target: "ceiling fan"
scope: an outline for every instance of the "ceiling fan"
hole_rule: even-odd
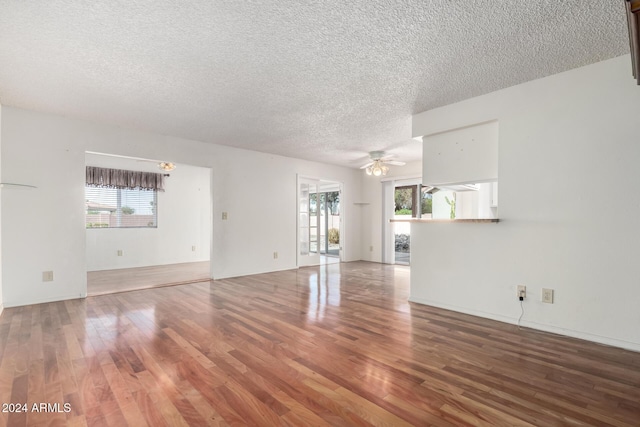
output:
[[[403,166],[406,163],[399,161],[391,160],[391,156],[385,156],[385,153],[382,151],[373,151],[369,153],[371,161],[368,163],[360,167],[360,169],[365,169],[366,175],[372,175],[377,176],[386,175],[390,168],[387,165]]]

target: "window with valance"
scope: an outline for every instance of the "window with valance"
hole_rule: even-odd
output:
[[[164,191],[164,174],[86,166],[85,200],[86,206],[86,228],[157,228],[157,191]]]

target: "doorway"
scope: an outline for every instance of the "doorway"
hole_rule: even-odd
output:
[[[404,220],[415,218],[431,218],[432,212],[432,196],[427,187],[423,186],[420,178],[383,182],[384,219],[383,246],[383,262],[392,264],[409,265],[411,249],[411,226],[409,222],[390,222],[389,219]]]
[[[211,226],[211,169],[178,163],[174,171],[166,172],[158,170],[158,161],[105,154],[86,152],[85,157],[87,167],[91,166],[96,174],[124,171],[146,173],[145,178],[160,173],[164,175],[164,186],[157,189],[141,188],[127,180],[128,185],[96,185],[88,179],[85,187],[86,227],[87,295],[95,295],[210,280]]]
[[[297,263],[299,267],[304,266],[340,263],[343,246],[343,232],[341,212],[341,204],[342,184],[338,182],[302,177],[298,176],[298,240]]]
[[[340,226],[341,222],[340,211],[340,184],[335,182],[321,181],[317,198],[317,208],[319,213],[320,225],[320,235],[319,239],[321,259],[321,264],[328,264],[340,262],[340,248],[341,244],[340,235]]]

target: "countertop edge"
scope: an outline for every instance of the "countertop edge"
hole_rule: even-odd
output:
[[[485,219],[481,218],[471,219],[431,219],[413,218],[411,219],[390,219],[389,222],[398,222],[421,223],[496,223],[501,221],[497,218]]]

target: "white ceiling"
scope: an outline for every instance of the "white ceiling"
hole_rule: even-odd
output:
[[[375,0],[294,2],[290,1],[171,0],[87,1],[59,0],[35,1],[0,0],[0,103],[157,133],[354,167],[363,164],[370,150],[386,150],[405,162],[420,158],[420,144],[410,139],[412,114],[629,52],[623,0]]]

